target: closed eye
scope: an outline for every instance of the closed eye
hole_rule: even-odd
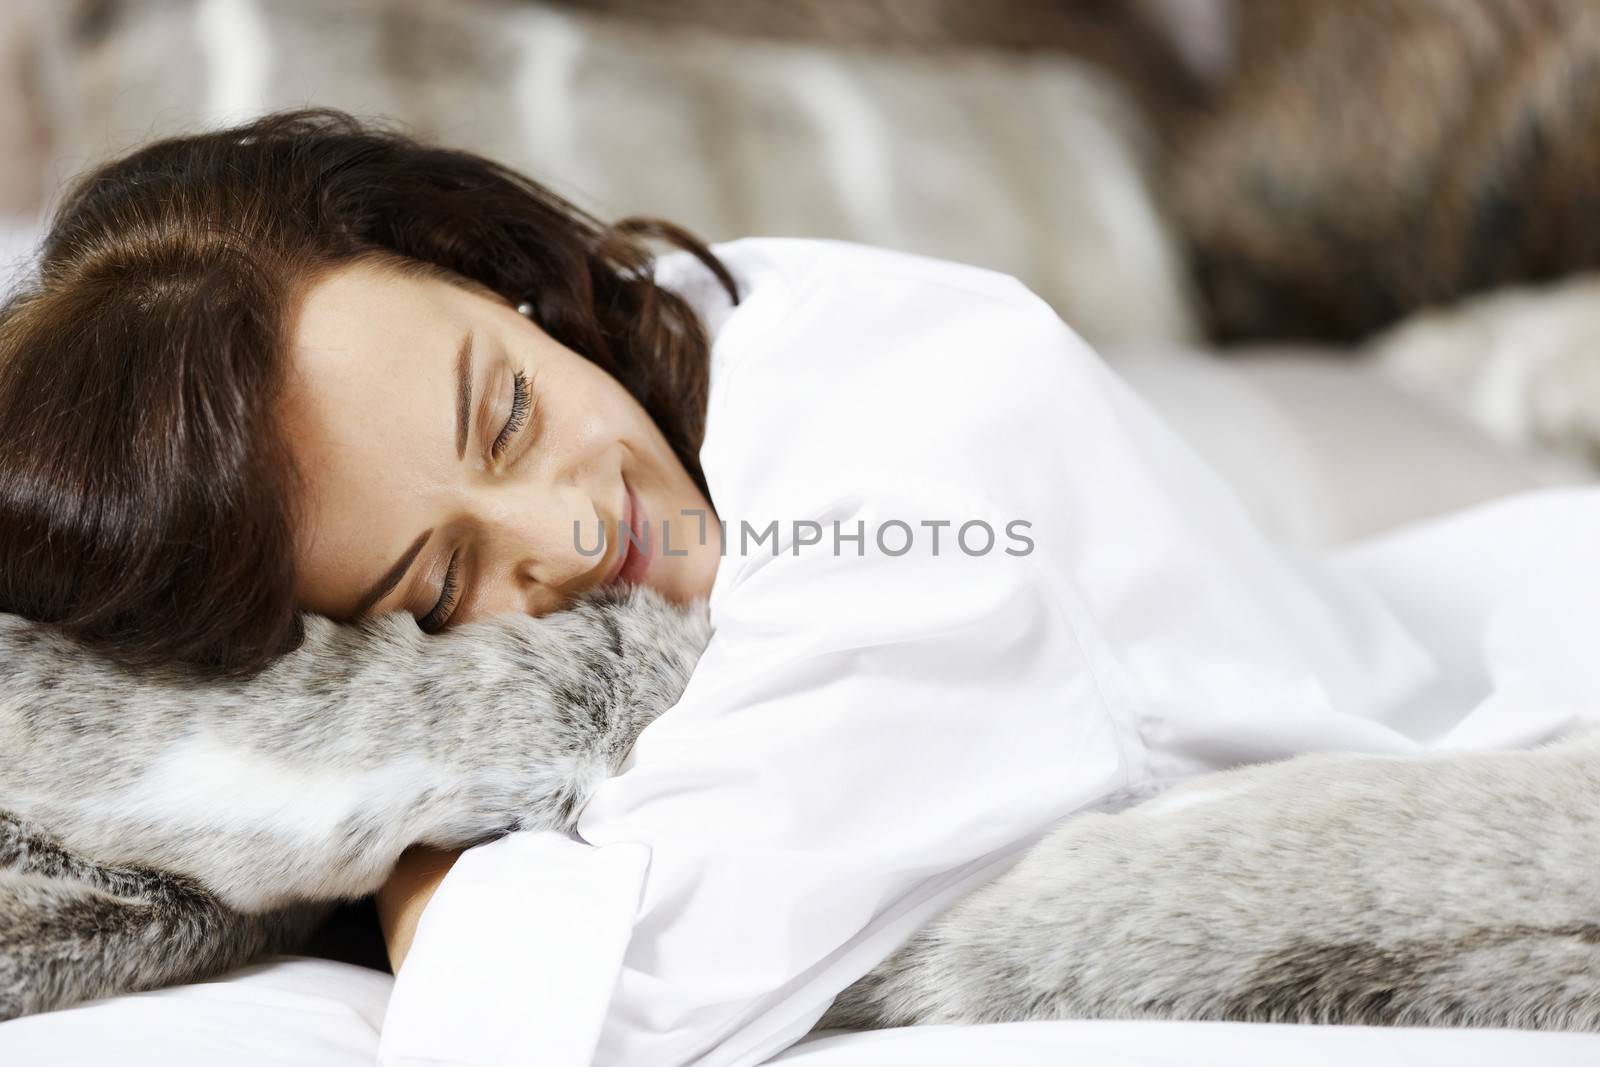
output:
[[[515,436],[527,422],[532,410],[531,392],[526,378],[522,371],[516,371],[513,381],[513,394],[510,414],[504,426],[491,444],[490,452],[493,459],[498,459]]]
[[[455,609],[459,600],[459,562],[460,554],[458,550],[451,555],[442,584],[440,596],[434,607],[419,622],[419,626],[425,633],[436,634],[444,629]]]

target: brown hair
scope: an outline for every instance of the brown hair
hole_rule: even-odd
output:
[[[275,402],[287,362],[287,322],[308,282],[342,264],[374,256],[534,304],[534,318],[549,335],[611,373],[647,410],[702,491],[707,490],[698,460],[707,400],[709,339],[687,302],[653,282],[645,237],[660,238],[694,254],[738,301],[733,277],[701,242],[668,222],[635,218],[607,226],[520,173],[475,154],[422,143],[403,133],[329,108],[276,112],[232,128],[156,141],[79,177],[54,215],[34,276],[0,310],[0,609],[57,626],[126,663],[181,664],[234,675],[250,674],[296,643],[300,632],[294,589],[292,506],[298,481],[277,428]]]

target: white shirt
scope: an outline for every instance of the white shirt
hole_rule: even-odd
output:
[[[714,334],[707,431],[700,459],[728,540],[709,600],[715,634],[680,702],[643,732],[625,766],[584,808],[576,835],[521,832],[464,854],[427,905],[384,1021],[383,1064],[756,1064],[799,1039],[843,989],[954,900],[1005,869],[1052,821],[1089,805],[1116,805],[1199,771],[1326,748],[1406,753],[1421,747],[1417,702],[1439,684],[1438,650],[1411,630],[1368,578],[1382,567],[1361,557],[1343,566],[1297,559],[1265,542],[1235,498],[1046,305],[1013,278],[974,267],[832,241],[751,238],[713,246],[741,285],[737,308],[685,252],[660,259],[656,277],[694,302]],[[776,520],[777,539],[741,547],[742,522],[759,532]]]

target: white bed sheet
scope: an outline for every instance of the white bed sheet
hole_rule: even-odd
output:
[[[1542,1067],[1587,1067],[1600,1061],[1600,1035],[1481,1030],[1290,1026],[1184,1022],[1064,1021],[972,1026],[934,1026],[859,1033],[826,1032],[809,1037],[767,1062],[788,1067],[1040,1067],[1191,1067],[1412,1067],[1419,1064],[1448,1064],[1452,1067],[1502,1067],[1507,1064],[1538,1064]],[[0,1062],[11,1067],[367,1067],[376,1063],[378,1036],[392,979],[378,972],[322,960],[287,958],[245,969],[220,980],[91,1003],[69,1010],[0,1024]],[[539,1062],[538,1049],[529,1049],[527,1063]]]
[[[932,1026],[850,1034],[820,1034],[798,1044],[768,1062],[791,1067],[963,1067],[979,1064],[1014,1067],[1313,1067],[1417,1067],[1436,1064],[1454,1067],[1504,1067],[1529,1063],[1547,1067],[1590,1067],[1600,1061],[1600,1035],[1479,1030],[1271,1025],[1227,1023],[1106,1021],[1057,1021],[968,1026]]]

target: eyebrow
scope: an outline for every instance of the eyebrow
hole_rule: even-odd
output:
[[[471,344],[474,332],[469,328],[462,339],[456,358],[457,380],[457,407],[456,448],[458,459],[463,459],[469,433],[472,389]]]
[[[379,601],[389,594],[399,583],[432,534],[434,529],[430,528],[422,533],[389,569],[364,595],[351,615],[351,619],[360,619]]]

